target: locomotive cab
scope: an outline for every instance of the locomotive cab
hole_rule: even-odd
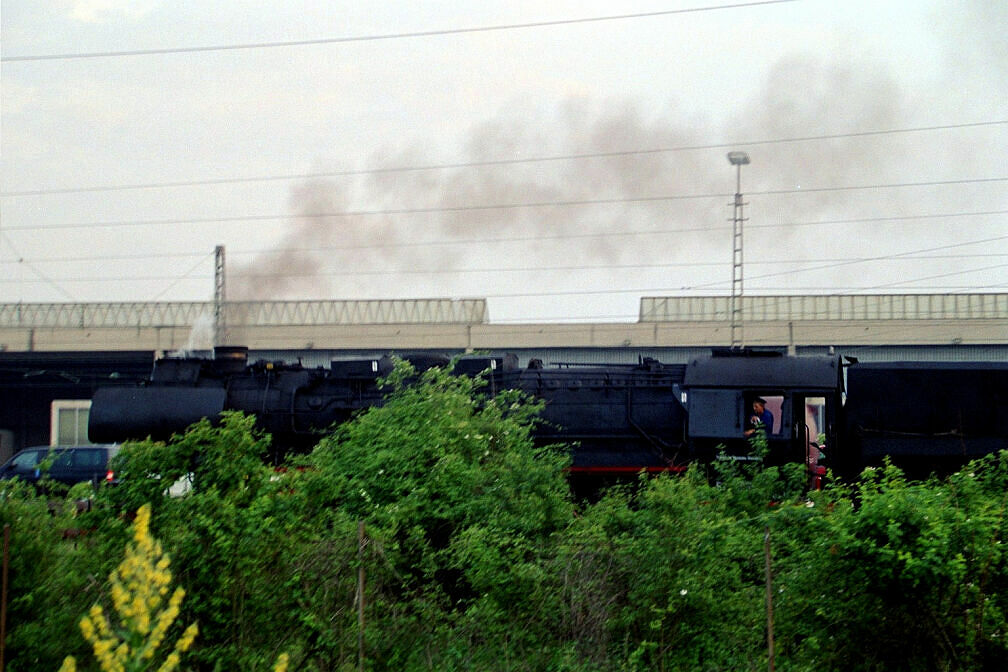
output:
[[[820,463],[827,445],[833,444],[843,388],[841,363],[836,357],[793,357],[774,351],[733,350],[715,352],[710,358],[696,358],[688,364],[683,383],[683,402],[687,409],[690,446],[693,457],[702,460],[712,460],[722,453],[733,459],[764,459],[769,465],[803,461],[814,475],[820,472]],[[754,456],[751,437],[761,431],[766,437],[767,452],[765,456]]]

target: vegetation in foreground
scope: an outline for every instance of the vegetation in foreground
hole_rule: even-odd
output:
[[[147,442],[126,446],[119,456],[121,485],[91,493],[77,485],[60,508],[20,484],[4,484],[0,517],[12,529],[6,665],[10,671],[56,670],[71,655],[80,670],[101,670],[78,624],[96,605],[114,614],[110,578],[131,539],[134,512],[149,505],[149,530],[171,557],[172,583],[186,591],[177,616],[161,635],[166,642],[182,642],[187,624],[198,624],[199,635],[181,655],[181,670],[269,670],[282,655],[297,670],[415,670],[766,670],[771,633],[777,670],[994,670],[1007,658],[1008,570],[1002,541],[1008,492],[1008,453],[987,457],[944,481],[910,482],[894,467],[866,472],[858,484],[805,494],[800,469],[741,470],[725,464],[713,480],[697,467],[683,477],[653,478],[607,492],[593,503],[573,502],[564,476],[565,452],[533,447],[529,430],[537,405],[513,392],[487,398],[477,382],[430,369],[415,386],[403,384],[412,373],[401,367],[392,377],[390,401],[340,428],[311,454],[279,473],[261,462],[270,442],[253,431],[251,418],[229,414],[217,428],[203,422],[167,445]],[[773,626],[769,626],[766,586],[769,547]],[[93,510],[76,515],[72,502],[92,495]],[[181,497],[167,492],[180,478],[191,485]],[[363,575],[363,611],[359,613],[358,590]]]

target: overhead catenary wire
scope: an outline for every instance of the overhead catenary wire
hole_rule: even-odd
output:
[[[360,251],[371,249],[393,249],[497,244],[501,243],[627,237],[660,236],[688,233],[704,233],[717,230],[729,230],[728,226],[704,226],[667,229],[608,230],[604,231],[537,235],[507,236],[427,240],[403,242],[387,241],[348,245],[316,245],[309,247],[275,247],[267,249],[238,249],[231,252],[232,257],[254,257],[314,252]],[[891,221],[934,220],[951,218],[1008,214],[1008,209],[994,211],[956,212],[861,218],[853,218],[749,225],[750,229],[776,229],[797,227],[826,226],[847,223],[874,223]],[[205,252],[188,252],[180,253],[152,252],[148,253],[109,254],[89,256],[50,257],[43,259],[25,259],[18,254],[18,261],[29,261],[33,263],[65,263],[122,260],[139,260],[199,258],[204,261],[210,257]],[[921,252],[901,253],[899,257],[909,259],[936,258],[972,258],[988,256],[1005,256],[1005,253],[993,253],[935,256],[913,256],[944,249],[940,247]],[[672,267],[694,265],[721,266],[723,262],[694,262],[615,266],[619,268]],[[775,260],[749,260],[746,265],[777,265],[790,263],[814,263],[788,259]],[[840,259],[818,258],[815,263],[849,263],[864,259]],[[987,244],[988,240],[959,242],[946,247],[955,248],[972,245]],[[594,266],[590,268],[606,268],[611,266]]]
[[[979,240],[965,241],[939,246],[928,247],[904,252],[833,263],[819,264],[813,267],[805,268],[800,271],[782,271],[753,276],[749,276],[749,280],[759,280],[774,277],[787,276],[797,272],[803,273],[830,269],[854,264],[878,261],[887,261],[912,255],[945,250],[971,245],[986,244],[1008,240],[1008,234]],[[688,286],[683,288],[690,290],[724,286],[721,282]]]
[[[0,191],[0,197],[16,197],[98,192],[225,185],[282,181],[319,179],[392,173],[415,172],[516,165],[631,156],[758,146],[863,137],[972,128],[1008,124],[1008,120],[989,120],[973,122],[872,130],[763,139],[651,148],[643,148],[601,152],[589,152],[514,158],[412,165],[268,175],[136,183],[112,185],[100,185],[7,191]]]
[[[481,296],[488,299],[511,298],[543,298],[573,296],[596,296],[625,294],[640,295],[651,295],[660,294],[672,296],[685,295],[682,288],[677,289],[666,286],[639,287],[611,288],[506,292],[491,292]],[[852,286],[839,287],[831,285],[827,286],[769,287],[765,291],[785,291],[792,293],[805,291],[855,293],[871,289],[884,288],[882,285],[870,287]],[[979,288],[975,285],[957,285],[958,291],[970,291]],[[923,288],[915,288],[931,291],[944,291],[948,286],[930,286]],[[1004,264],[989,268],[1008,268],[1008,264]],[[1003,286],[987,285],[986,289],[995,289]],[[722,282],[722,287],[726,287],[731,281]],[[723,292],[712,296],[724,296]],[[956,274],[964,274],[971,271],[964,271]]]
[[[174,279],[174,281],[163,288],[161,292],[154,296],[153,300],[156,301],[161,298],[182,281],[189,277],[207,261],[214,258],[215,253],[206,253],[190,269],[183,274],[166,279]]]
[[[685,200],[722,199],[730,195],[725,193],[709,193],[705,194],[673,194],[587,199],[563,199],[521,202],[392,208],[384,208],[289,214],[257,214],[194,218],[177,218],[146,220],[119,220],[54,224],[39,226],[5,226],[5,231],[32,231],[113,227],[164,226],[163,225],[288,220],[330,218],[370,217],[379,216],[471,212],[501,210],[643,203],[655,203]],[[882,183],[751,191],[747,191],[746,196],[798,194],[958,185],[1008,182],[1008,176],[997,176],[914,182]]]
[[[5,241],[10,249],[15,254],[16,263],[27,268],[33,273],[45,284],[54,289],[59,293],[70,300],[76,300],[74,296],[62,286],[46,274],[41,271],[31,261],[26,261],[5,231],[0,231],[0,240]]]
[[[490,292],[480,292],[480,299],[552,298],[619,295],[664,296],[675,297],[679,296],[720,298],[725,296],[724,290],[731,282],[726,280],[718,287],[711,287],[700,293],[690,292],[687,288],[658,285],[612,288],[551,289],[538,291]],[[899,286],[917,280],[909,279],[904,281],[874,285],[807,285],[761,286],[760,292],[779,292],[783,295],[821,294],[826,295],[857,295],[867,291]],[[912,287],[910,293],[927,293],[1002,292],[1008,289],[1004,284],[986,283],[982,284],[930,285]],[[979,269],[967,269],[921,279],[931,279],[971,273]],[[175,276],[155,277],[144,276],[144,280],[176,280]],[[366,300],[397,300],[402,297],[375,296]],[[88,279],[83,282],[122,282],[121,278],[110,278],[101,281]],[[985,267],[984,271],[1008,268],[1008,264]],[[75,299],[68,297],[69,302],[81,303]],[[316,299],[297,299],[307,301]],[[119,303],[102,301],[102,303]]]
[[[386,268],[377,270],[259,272],[251,269],[234,273],[231,277],[260,280],[286,278],[317,277],[344,277],[385,276],[492,273],[496,274],[517,272],[526,273],[536,272],[543,273],[594,270],[657,270],[675,268],[723,266],[723,262],[674,262],[659,264],[588,265],[544,266],[526,267],[407,269]],[[1004,254],[925,256],[918,255],[965,246],[985,244],[1008,239],[1008,235],[986,239],[963,242],[920,250],[870,257],[835,260],[818,260],[835,262],[756,276],[750,279],[790,276],[848,265],[941,258],[980,258],[1008,256]],[[156,276],[148,274],[140,276],[120,275],[58,278],[63,281],[84,282],[107,282],[172,280],[181,281],[193,273],[209,257],[204,256],[182,276]],[[903,279],[889,283],[861,288],[865,290],[895,286],[939,278],[1005,268],[1008,264],[996,264],[977,268],[961,269],[947,273]],[[698,285],[681,287],[678,291],[709,290],[724,288],[726,282],[719,281]],[[608,290],[585,290],[586,293],[653,291],[648,289],[628,290]],[[785,262],[766,261],[757,263],[764,265],[778,265]],[[0,284],[19,281],[0,278]],[[781,289],[761,286],[761,291]],[[814,289],[809,287],[792,287],[789,289]],[[814,262],[792,261],[791,263],[801,264]],[[521,294],[515,296],[531,296],[534,294]],[[561,296],[563,290],[554,293]],[[552,291],[544,295],[554,295]]]
[[[322,276],[384,275],[397,272],[437,274],[503,272],[535,272],[601,270],[638,270],[701,267],[720,267],[726,264],[722,261],[691,261],[644,264],[603,264],[556,266],[531,266],[448,269],[443,267],[402,271],[377,270],[329,271],[311,273]],[[38,264],[60,264],[102,261],[139,261],[148,262],[155,259],[200,258],[199,264],[207,262],[210,257],[205,253],[153,253],[147,254],[86,256],[82,257],[58,257],[42,259],[24,259],[18,260]],[[934,255],[930,254],[908,255],[885,261],[958,260],[1000,257],[1008,257],[1008,252],[985,252],[983,253]],[[761,259],[747,262],[747,266],[766,266],[797,265],[815,263],[843,263],[855,261],[855,258],[836,258],[818,257],[815,262],[791,259]],[[254,259],[261,256],[290,253],[292,249],[240,251],[230,253],[231,258],[249,257]],[[16,281],[12,279],[0,277],[0,283]],[[329,249],[323,247],[312,250],[319,251]],[[268,274],[272,276],[282,276],[287,274]]]
[[[421,38],[540,28],[592,23],[650,18],[704,12],[738,9],[794,2],[798,0],[753,0],[745,2],[637,13],[481,26],[367,35],[281,41],[237,43],[202,46],[59,53],[49,54],[0,56],[0,62],[9,63],[36,61],[56,61],[84,59],[131,57],[228,51],[283,48]]]

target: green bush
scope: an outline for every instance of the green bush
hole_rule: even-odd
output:
[[[813,507],[785,513],[778,522],[783,547],[778,580],[786,590],[781,605],[782,654],[793,660],[797,669],[904,670],[999,669],[1006,658],[1005,615],[1008,602],[1006,563],[1002,547],[1005,507],[1005,454],[972,464],[946,481],[908,482],[895,467],[867,471],[853,491],[837,489],[815,494]]]
[[[572,510],[563,471],[568,459],[563,451],[534,448],[529,429],[538,406],[512,390],[489,398],[476,379],[452,376],[441,369],[429,369],[414,382],[415,373],[402,363],[388,381],[393,390],[386,404],[360,415],[318,446],[299,481],[314,503],[365,522],[375,546],[371,557],[380,562],[381,593],[375,597],[378,616],[369,627],[369,642],[389,667],[509,669],[508,656],[521,656],[540,645],[538,633],[527,625],[541,621],[553,599],[546,571],[556,535],[570,522]]]
[[[83,494],[80,488],[73,488],[71,499],[57,500],[39,494],[29,485],[15,481],[4,481],[0,494],[0,526],[10,525],[7,621],[8,628],[5,655],[6,669],[13,672],[57,669],[66,654],[79,655],[88,652],[87,644],[76,634],[79,617],[99,596],[116,557],[109,550],[125,539],[125,526],[113,520],[99,527],[90,516],[77,514],[76,497]]]

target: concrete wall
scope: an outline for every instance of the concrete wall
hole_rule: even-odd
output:
[[[420,324],[236,327],[229,330],[229,342],[257,349],[373,349],[386,350],[423,349],[500,350],[510,348],[668,346],[724,346],[730,344],[730,325],[723,322],[653,322],[647,323],[547,324]],[[1008,343],[1008,320],[992,319],[965,320],[835,320],[747,323],[744,327],[744,342],[748,345],[949,345],[998,345]],[[68,327],[25,328],[0,327],[0,348],[9,351],[67,351],[176,350],[185,348],[190,338],[189,328],[171,327],[74,328]]]

